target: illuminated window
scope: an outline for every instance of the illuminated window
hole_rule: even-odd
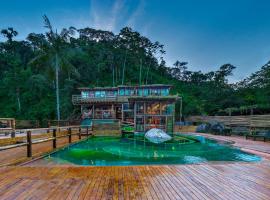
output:
[[[88,98],[88,92],[86,91],[82,91],[81,94],[82,98]]]
[[[120,89],[119,91],[119,95],[122,96],[124,96],[125,92],[125,90],[124,89]]]
[[[148,114],[160,114],[160,105],[158,101],[158,103],[154,103],[150,102],[152,103],[147,103],[146,112]]]

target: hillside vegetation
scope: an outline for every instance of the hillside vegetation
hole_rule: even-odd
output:
[[[268,63],[257,72],[236,84],[228,84],[228,77],[233,75],[233,71],[236,67],[231,64],[225,63],[218,70],[205,73],[198,71],[190,71],[187,62],[178,61],[172,66],[168,66],[163,58],[166,48],[158,42],[154,42],[128,27],[121,29],[118,35],[111,32],[89,28],[78,29],[71,27],[57,32],[52,26],[48,18],[44,15],[44,34],[36,33],[30,33],[24,41],[15,40],[18,32],[12,28],[3,29],[1,33],[7,40],[0,43],[0,117],[14,117],[18,119],[65,119],[78,117],[79,108],[72,105],[71,95],[79,93],[76,88],[83,86],[85,87],[104,86],[129,85],[164,83],[174,85],[172,93],[181,95],[183,99],[183,109],[184,115],[205,114],[228,114],[230,109],[234,114],[247,113],[250,106],[255,108],[253,112],[265,113],[270,111],[270,63]],[[177,103],[177,112],[180,110]]]

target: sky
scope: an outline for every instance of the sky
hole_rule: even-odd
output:
[[[237,67],[233,76],[229,78],[230,82],[236,82],[246,77],[257,70],[270,59],[270,0],[113,0],[19,0],[11,0],[13,1],[0,0],[0,29],[10,27],[14,27],[19,33],[16,39],[19,40],[25,39],[28,34],[32,32],[39,33],[44,32],[43,21],[42,17],[45,13],[49,18],[55,28],[59,30],[65,27],[73,26],[77,28],[90,27],[112,31],[117,34],[122,27],[129,26],[138,32],[154,41],[158,41],[165,46],[166,54],[164,58],[170,67],[176,60],[189,62],[188,66],[190,70],[200,70],[204,72],[218,69],[222,64],[231,63]],[[0,35],[0,41],[5,40]]]

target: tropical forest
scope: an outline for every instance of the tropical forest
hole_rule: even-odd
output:
[[[77,87],[96,87],[126,85],[162,84],[169,84],[173,86],[172,93],[182,97],[183,116],[196,115],[242,115],[253,113],[262,114],[270,111],[270,61],[260,68],[262,69],[235,83],[228,82],[228,77],[233,76],[234,70],[238,67],[231,63],[225,63],[221,66],[216,66],[216,71],[203,72],[190,70],[189,62],[181,59],[181,54],[172,66],[165,63],[166,46],[157,41],[152,41],[138,32],[128,27],[122,28],[118,34],[111,32],[87,27],[79,29],[72,27],[56,30],[52,25],[47,16],[43,16],[44,24],[44,33],[29,33],[25,40],[16,40],[16,35],[21,34],[11,27],[1,30],[1,35],[6,39],[0,43],[0,117],[13,117],[17,119],[41,120],[50,119],[78,119],[80,115],[80,109],[72,105],[71,96],[79,93]],[[179,113],[180,102],[176,106],[176,117]]]

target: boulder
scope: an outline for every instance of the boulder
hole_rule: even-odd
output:
[[[209,132],[210,128],[210,124],[203,123],[203,124],[198,125],[196,129],[196,132],[200,133],[204,133]]]
[[[163,131],[163,130],[155,128],[153,128],[149,130],[145,133],[145,138],[149,140],[151,142],[157,144],[162,143],[166,141],[168,141],[172,139],[172,137]]]
[[[214,133],[219,134],[223,133],[225,128],[224,124],[221,123],[216,121],[211,121],[209,122],[210,126],[210,132]]]

